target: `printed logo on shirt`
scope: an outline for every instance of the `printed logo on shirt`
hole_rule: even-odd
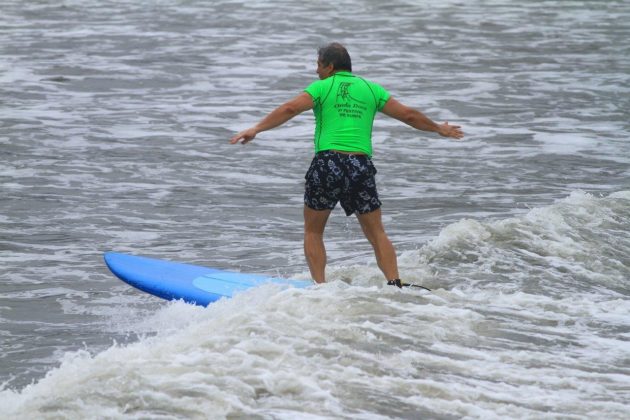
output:
[[[344,118],[362,118],[364,113],[367,109],[365,102],[353,97],[350,91],[353,83],[349,82],[341,82],[337,90],[335,107],[339,113],[339,117]]]

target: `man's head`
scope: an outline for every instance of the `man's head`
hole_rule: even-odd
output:
[[[320,48],[318,51],[318,68],[317,72],[320,78],[323,79],[338,71],[352,71],[351,59],[348,52],[344,46],[338,43],[332,43]]]

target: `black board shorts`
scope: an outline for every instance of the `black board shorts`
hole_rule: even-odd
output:
[[[305,205],[314,210],[332,210],[339,201],[347,216],[354,213],[363,214],[377,210],[381,205],[378,195],[374,176],[377,172],[370,158],[366,155],[346,154],[328,150],[317,153],[313,159],[305,177],[305,188],[304,201]]]

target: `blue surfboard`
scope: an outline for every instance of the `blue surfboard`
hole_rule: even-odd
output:
[[[199,305],[205,306],[222,298],[229,298],[238,292],[269,283],[278,284],[300,288],[304,288],[313,285],[312,281],[293,280],[252,274],[234,272],[211,268],[119,253],[108,252],[104,255],[104,259],[109,269],[119,278],[135,288],[164,299],[171,300],[182,299],[187,302]]]

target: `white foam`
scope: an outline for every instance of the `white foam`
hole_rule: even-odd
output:
[[[598,148],[598,144],[597,139],[576,133],[534,133],[534,139],[543,144],[543,150],[545,153],[570,154],[580,151]]]
[[[625,355],[622,337],[596,337],[592,319],[621,327],[627,322],[627,301],[593,300],[593,295],[571,296],[561,299],[523,293],[499,294],[489,289],[463,293],[411,294],[392,288],[348,286],[339,281],[307,290],[263,286],[203,309],[177,301],[125,328],[155,335],[125,346],[116,346],[93,356],[84,351],[65,354],[60,367],[49,372],[45,378],[19,392],[7,390],[0,392],[0,401],[8,415],[29,417],[47,413],[78,418],[93,413],[114,416],[132,415],[153,416],[167,407],[170,415],[197,416],[210,411],[219,415],[260,415],[278,410],[314,416],[342,416],[360,409],[352,404],[360,388],[384,395],[388,404],[398,400],[410,409],[428,409],[450,415],[473,416],[477,413],[505,413],[511,416],[533,415],[544,407],[553,407],[560,412],[618,411],[618,398],[603,404],[600,396],[609,395],[609,386],[622,387],[630,383],[626,376],[601,372],[603,364],[618,363]],[[510,338],[513,332],[529,339]],[[452,376],[469,379],[454,382]]]

